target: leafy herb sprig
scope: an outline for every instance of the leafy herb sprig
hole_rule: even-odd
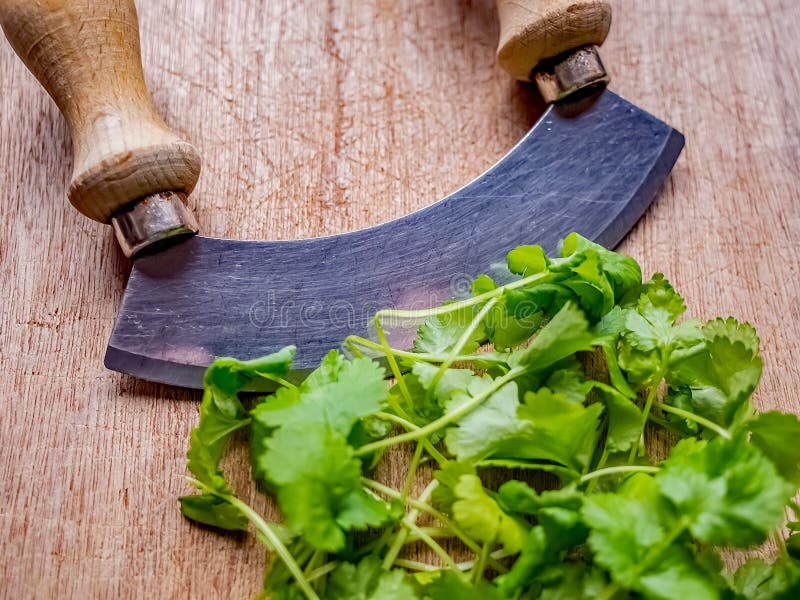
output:
[[[289,347],[256,361],[218,360],[207,370],[199,426],[193,431],[188,456],[192,482],[202,493],[180,498],[182,514],[200,523],[228,530],[252,530],[269,551],[261,596],[279,599],[453,599],[800,598],[800,524],[795,519],[800,510],[792,499],[800,482],[800,420],[779,412],[756,413],[751,398],[763,369],[754,328],[731,318],[708,321],[680,320],[685,302],[660,273],[643,283],[638,263],[573,234],[564,240],[560,257],[549,257],[537,246],[519,246],[507,255],[511,281],[500,286],[483,274],[472,282],[473,297],[423,311],[384,310],[375,315],[376,340],[352,336],[346,342],[347,356],[333,350],[301,384],[288,381],[295,349]],[[248,430],[253,479],[278,502],[285,521],[271,524],[235,495],[219,466],[227,441],[240,429]],[[397,488],[368,477],[388,447],[412,446],[405,482]],[[717,550],[721,548],[750,548],[772,537],[779,554],[772,564],[753,558],[734,572],[725,569]],[[390,347],[385,329],[398,320],[423,319],[412,352]],[[246,409],[238,393],[259,378],[279,387]],[[511,476],[540,471],[554,475],[560,486],[544,491]],[[668,457],[651,456],[645,439],[657,432],[670,443]],[[403,549],[422,543],[436,560],[422,563]]]

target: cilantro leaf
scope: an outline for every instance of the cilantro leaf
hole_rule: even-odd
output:
[[[688,520],[691,531],[700,540],[715,544],[745,547],[762,542],[770,531],[783,522],[784,508],[795,489],[779,476],[773,464],[753,445],[748,443],[742,433],[729,440],[718,437],[707,443],[687,440],[679,442],[669,459],[663,463],[663,469],[656,478],[660,492],[670,500],[676,511]]]
[[[276,488],[278,501],[292,530],[303,535],[314,548],[334,552],[344,548],[346,531],[380,525],[390,520],[390,511],[385,503],[364,491],[361,484],[361,462],[353,456],[353,450],[342,436],[319,424],[303,426],[298,425],[281,427],[274,435],[264,441],[263,449],[252,458],[258,462],[268,481]]]
[[[524,405],[519,403],[517,385],[511,381],[495,392],[481,405],[458,421],[458,426],[448,429],[445,439],[448,450],[460,460],[476,461],[487,458],[536,460],[553,461],[577,471],[581,470],[590,458],[597,438],[601,405],[584,406],[579,402],[572,402],[561,394],[555,394],[548,388],[541,388],[536,392],[526,392]],[[488,389],[493,381],[486,375],[483,379],[475,377],[465,392],[455,393],[451,404],[460,404]],[[564,439],[562,431],[570,431],[570,438]]]
[[[515,453],[523,438],[532,436],[533,428],[528,422],[516,418],[519,405],[517,386],[514,382],[510,382],[495,392],[481,405],[458,421],[458,426],[448,429],[445,438],[448,451],[460,460],[478,460],[492,456],[507,456],[509,452]],[[486,376],[482,378],[474,377],[467,389],[454,395],[453,405],[461,404],[478,395],[492,386],[492,379]]]
[[[425,573],[426,579],[433,579],[423,587],[426,600],[504,600],[506,598],[493,586],[484,580],[473,586],[463,574],[450,570],[442,570],[430,575]]]
[[[538,525],[529,532],[523,544],[520,555],[508,573],[498,578],[497,582],[501,591],[509,596],[531,584],[538,574],[541,574],[543,565],[558,563],[559,553],[585,542],[589,531],[581,519],[580,513],[583,497],[576,487],[568,487],[561,490],[547,491],[540,494],[521,481],[510,481],[502,485],[498,493],[499,504],[510,513],[535,516]]]
[[[191,433],[189,449],[187,453],[189,470],[197,480],[218,492],[229,495],[232,491],[219,467],[220,461],[228,441],[235,431],[248,425],[251,421],[238,398],[239,391],[264,374],[283,377],[291,369],[295,348],[290,346],[274,354],[250,361],[240,361],[230,358],[217,359],[207,370],[204,377],[204,393],[200,408],[200,420],[198,425]],[[247,519],[233,506],[212,494],[205,494],[198,496],[185,496],[180,498],[181,510],[186,517],[205,524],[226,529],[243,530],[247,528]]]
[[[641,270],[637,262],[632,258],[607,249],[602,246],[591,241],[576,233],[571,233],[564,240],[562,244],[562,256],[566,257],[590,250],[600,258],[600,267],[610,281],[614,289],[614,298],[617,303],[623,303],[626,299],[639,293],[639,289],[642,283],[642,277]]]
[[[547,325],[542,328],[527,348],[511,353],[510,364],[526,367],[533,370],[543,370],[578,352],[588,350],[599,343],[599,338],[589,330],[588,323],[581,310],[572,303],[566,303]]]
[[[672,387],[687,386],[694,412],[724,426],[729,426],[737,420],[737,415],[747,408],[747,402],[759,381],[762,369],[762,363],[759,353],[759,341],[754,329],[747,323],[739,323],[732,318],[709,321],[701,330],[705,340],[705,349],[680,365],[668,380]]]
[[[760,558],[755,558],[746,562],[737,570],[732,579],[732,589],[738,594],[738,598],[750,600],[792,600],[800,596],[800,566],[795,562],[788,559],[780,559],[770,564]]]
[[[470,535],[476,540],[486,543],[500,542],[507,552],[515,553],[519,551],[526,535],[527,528],[523,522],[509,515],[502,510],[494,499],[486,493],[478,476],[473,474],[463,474],[458,478],[453,489],[455,500],[452,505],[452,514],[457,523]]]
[[[782,477],[796,486],[800,485],[800,440],[800,421],[796,415],[771,411],[758,415],[746,424],[751,433],[751,443],[758,448],[771,460]]]
[[[475,316],[475,310],[472,306],[462,309],[430,317],[419,327],[418,334],[413,343],[413,350],[418,353],[441,354],[450,354]],[[473,353],[487,336],[486,332],[483,327],[479,326],[475,330],[461,352],[467,354]]]
[[[381,568],[381,562],[377,556],[371,555],[363,559],[356,565],[346,562],[342,563],[334,570],[329,579],[326,590],[325,600],[412,600],[418,598],[414,589],[405,572],[401,570],[385,571]]]
[[[513,273],[525,277],[547,270],[549,262],[543,250],[540,246],[522,245],[511,250],[506,257],[509,270]]]
[[[248,520],[238,509],[225,500],[209,493],[198,494],[179,497],[181,511],[184,516],[197,522],[210,526],[228,530],[237,530],[246,531],[248,527]]]
[[[608,419],[606,438],[606,444],[611,451],[623,451],[628,450],[640,439],[643,416],[637,405],[614,388],[599,382],[593,382],[594,389],[598,391],[601,400],[605,406]]]
[[[585,500],[581,515],[590,530],[588,543],[594,554],[594,561],[608,569],[614,580],[626,588],[640,592],[647,598],[670,600],[675,598],[710,599],[719,598],[717,592],[705,573],[696,565],[690,549],[678,541],[671,543],[670,535],[658,518],[659,513],[650,499],[610,493],[589,495]]]
[[[376,362],[368,358],[345,359],[336,351],[331,351],[323,360],[321,365],[297,388],[281,388],[273,400],[260,403],[251,412],[252,418],[268,429],[284,426],[321,425],[343,436],[348,436],[358,420],[380,410],[388,395],[388,387],[384,379],[386,371]]]
[[[552,460],[578,471],[582,470],[591,458],[599,433],[600,416],[603,410],[602,405],[596,403],[589,406],[569,401],[562,395],[554,393],[546,387],[534,392],[526,392],[523,404],[518,408],[517,415],[522,420],[529,421],[533,426],[530,437],[522,448],[514,453],[517,457]],[[569,437],[565,436],[563,432],[569,432]]]

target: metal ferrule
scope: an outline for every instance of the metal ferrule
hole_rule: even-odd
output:
[[[537,68],[533,75],[542,96],[546,102],[551,103],[559,101],[580,91],[604,86],[609,82],[609,77],[600,57],[598,45],[591,45],[582,47],[559,56],[544,63]]]
[[[185,203],[186,194],[175,192],[161,192],[147,197],[127,207],[113,216],[111,221],[118,243],[127,257],[134,258],[138,255],[179,241],[196,234],[199,230],[197,222]]]

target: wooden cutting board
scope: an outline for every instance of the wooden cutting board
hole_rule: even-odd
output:
[[[510,81],[494,62],[497,25],[493,0],[272,1],[253,0],[192,2],[139,0],[145,72],[156,104],[168,123],[202,150],[205,171],[190,201],[205,234],[239,238],[287,238],[322,235],[375,224],[429,204],[480,173],[508,149],[536,119],[543,108],[532,91]],[[80,216],[64,200],[70,168],[66,129],[54,105],[5,44],[0,44],[0,440],[0,595],[10,598],[247,598],[259,588],[264,554],[251,538],[215,535],[190,524],[180,517],[175,497],[189,490],[183,480],[188,435],[197,418],[197,393],[142,382],[104,370],[101,361],[129,268],[107,229]],[[754,323],[762,337],[765,367],[757,404],[800,412],[800,114],[796,109],[800,90],[800,15],[795,0],[673,0],[669,3],[619,0],[604,55],[616,91],[684,131],[687,147],[659,200],[621,246],[648,270],[663,270],[687,299],[693,317],[729,315]],[[237,478],[245,482],[248,472],[240,465]]]

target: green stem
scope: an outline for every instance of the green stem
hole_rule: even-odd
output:
[[[383,570],[389,570],[392,566],[403,546],[409,533],[417,520],[420,510],[419,508],[412,508],[401,523],[402,527],[398,532],[393,541],[383,561],[382,566]],[[418,499],[419,503],[426,503],[431,494],[438,484],[438,481],[432,480],[426,487],[420,495]],[[399,498],[404,504],[408,498],[406,494],[400,491]],[[418,535],[422,536],[426,535],[422,531],[417,530]],[[428,540],[432,540],[431,536],[427,536]],[[420,538],[427,543],[426,538]]]
[[[408,531],[414,532],[418,537],[436,553],[447,567],[451,569],[457,569],[457,565],[450,555],[432,538],[423,532],[413,523],[408,523],[404,522],[403,526]]]
[[[498,560],[512,555],[501,548],[495,551],[490,553],[487,562],[496,570],[498,570],[496,565],[501,565]],[[457,566],[460,571],[466,571],[472,569],[477,561],[474,560],[457,563]],[[508,571],[504,566],[500,572],[506,572]]]
[[[582,476],[579,480],[580,483],[584,483],[600,477],[622,473],[633,473],[637,472],[650,473],[656,473],[661,470],[657,467],[649,466],[623,465],[622,466],[608,467],[590,472]]]
[[[413,401],[404,379],[395,358],[379,320],[378,314],[376,314],[374,320],[377,333],[391,370],[394,377],[401,392],[409,405],[413,405]],[[422,443],[432,456],[437,455],[445,460],[439,464],[446,464],[448,461],[440,454],[436,450],[433,445],[428,439],[424,439]],[[408,420],[409,416],[397,402],[392,401],[390,394],[390,403],[393,409],[403,418]],[[421,437],[427,438],[427,435]],[[360,454],[356,453],[357,457]],[[367,444],[365,447],[371,445]]]
[[[441,567],[436,565],[432,565],[418,561],[407,559],[401,558],[397,558],[394,564],[401,567],[416,571],[437,571],[441,569]]]
[[[471,573],[471,578],[473,585],[477,585],[483,577],[489,555],[491,551],[492,542],[485,542],[482,547],[477,561],[473,567]]]
[[[661,402],[658,402],[654,404],[663,411],[669,413],[674,414],[681,417],[695,422],[715,432],[725,439],[731,439],[731,434],[725,429],[710,420],[696,414]]]
[[[420,429],[417,425],[408,420],[391,413],[383,412],[374,413],[375,417],[390,421],[400,425],[408,431],[414,431]],[[442,454],[436,448],[427,438],[421,441],[429,455],[442,466],[447,464],[450,461]]]
[[[782,558],[786,558],[789,556],[787,547],[781,531],[779,528],[778,530],[774,531],[772,535],[773,540],[777,548],[779,553]]]
[[[652,406],[657,394],[659,386],[663,377],[663,373],[659,372],[650,388],[642,414],[641,433],[640,437],[632,445],[628,461],[630,463],[634,461],[637,456],[644,437],[644,431],[648,418]]]
[[[605,588],[604,587],[603,593],[597,597],[597,600],[611,600],[622,588],[615,582],[613,582]]]
[[[296,385],[281,377],[273,374],[258,372],[257,370],[256,374],[260,377],[277,383],[284,387],[291,389],[295,389],[298,387]]]
[[[307,578],[309,582],[313,581],[331,572],[337,568],[340,562],[336,561],[331,561],[317,568],[309,574]]]
[[[408,469],[401,491],[401,499],[405,504],[405,499],[408,495],[413,484],[420,461],[422,456],[423,446],[420,442],[415,447],[411,462],[410,463]]]
[[[457,537],[453,532],[446,528],[442,527],[420,527],[420,529],[435,539],[442,539],[453,538]],[[418,541],[413,534],[409,534],[408,538],[406,543],[411,543]]]
[[[514,289],[538,282],[545,279],[551,275],[548,271],[544,271],[499,287],[474,297],[466,299],[461,301],[449,303],[439,307],[423,310],[413,310],[385,309],[380,311],[376,314],[376,318],[383,317],[392,317],[402,319],[419,319],[446,314],[452,312],[487,301],[500,296],[507,290]]]
[[[302,570],[289,551],[269,524],[247,504],[231,494],[223,494],[194,478],[187,477],[188,481],[204,492],[218,497],[228,502],[239,510],[253,525],[263,537],[267,540],[286,566],[303,592],[309,600],[321,600],[309,583]]]
[[[656,416],[656,415],[651,414],[647,417],[649,421],[669,431],[677,436],[681,438],[687,437],[686,431],[682,431],[671,423],[663,419]]]
[[[442,362],[433,378],[429,388],[429,394],[435,390],[439,382],[447,370],[455,361],[456,356],[461,352],[488,313],[498,302],[499,298],[492,298],[477,314],[470,323],[456,343],[450,356]]]
[[[610,452],[609,447],[606,441],[602,453],[595,468],[594,472],[603,471],[608,457]],[[597,481],[600,476],[595,477],[590,479],[590,482],[586,490],[587,493],[591,493],[596,485]]]
[[[480,545],[473,540],[454,522],[445,515],[433,507],[429,504],[407,496],[405,501],[407,505],[426,513],[441,523],[447,528],[466,546],[476,554],[480,553],[481,549]],[[391,498],[400,499],[400,493],[395,489],[370,479],[362,477],[361,481],[364,486],[371,489],[382,493]],[[507,572],[505,566],[498,562],[490,560],[491,566],[499,572]]]
[[[464,403],[452,411],[416,430],[367,444],[354,451],[355,457],[370,453],[381,448],[415,440],[420,438],[427,437],[472,411],[485,401],[505,384],[524,373],[524,369],[515,368],[502,377],[494,381],[492,385],[483,392]]]
[[[405,351],[391,347],[392,354],[398,357],[404,358],[415,361],[432,362],[442,362],[449,359],[449,355],[426,353],[420,353]],[[346,340],[347,345],[360,356],[364,356],[354,345],[354,343],[382,352],[386,351],[384,346],[366,338],[354,335],[350,335]],[[502,364],[506,364],[506,359],[480,354],[469,354],[467,355],[459,355],[454,357],[454,362],[470,362],[479,361],[492,362]]]

